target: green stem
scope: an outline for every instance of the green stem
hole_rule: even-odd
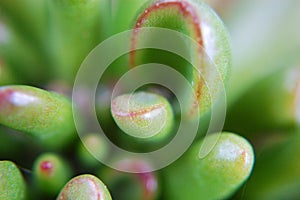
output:
[[[17,79],[18,82],[24,83],[24,82],[33,84],[37,85],[41,85],[49,80],[52,76],[52,69],[48,66],[49,61],[45,48],[39,46],[36,43],[29,40],[23,35],[12,29],[9,24],[5,24],[0,22],[1,26],[6,32],[7,35],[5,41],[1,41],[0,46],[0,51],[1,57],[10,70]],[[36,73],[31,73],[34,71]]]
[[[78,69],[86,56],[100,41],[104,39],[102,35],[107,35],[102,20],[107,18],[108,4],[103,0],[86,0],[82,1],[62,0],[54,0],[48,2],[50,19],[50,30],[49,34],[51,42],[50,48],[53,63],[52,64],[55,70],[58,78],[64,79],[71,83],[73,82]]]

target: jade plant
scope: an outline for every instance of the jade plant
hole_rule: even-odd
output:
[[[61,200],[74,199],[83,200],[87,199],[94,200],[110,200],[112,199],[108,190],[102,181],[101,181],[96,177],[92,175],[87,174],[85,175],[80,175],[70,180],[65,186],[60,193],[57,198],[57,200]]]
[[[31,0],[0,0],[0,199],[15,200],[37,199],[78,200],[138,200],[255,199],[296,199],[300,197],[297,188],[300,184],[298,165],[295,152],[299,149],[300,89],[299,69],[288,69],[283,67],[271,74],[265,74],[264,80],[260,80],[253,71],[243,81],[240,75],[248,74],[249,66],[259,64],[250,57],[243,62],[236,62],[238,53],[232,50],[230,33],[236,19],[230,15],[243,6],[237,1],[224,2],[220,1],[180,0]],[[86,85],[80,85],[80,93],[75,88],[79,74],[86,63],[96,63],[99,69],[103,60],[96,58],[90,62],[89,56],[98,52],[97,48],[122,34],[126,35],[125,52],[109,64],[97,81],[97,88],[94,96],[95,108],[90,109],[88,92],[95,89],[89,86],[90,77],[86,77]],[[142,77],[132,76],[129,83],[118,85],[118,81],[123,76],[151,63],[156,75],[160,76],[160,67],[167,66],[181,75],[162,74],[163,80],[169,80],[171,88],[161,82],[149,81],[143,85],[137,85],[133,91],[128,91],[126,87],[151,75],[146,73]],[[106,58],[123,47],[123,43],[108,45],[99,57]],[[96,131],[90,113],[94,113],[104,134]],[[274,62],[265,62],[261,59],[269,70]],[[154,48],[157,43],[168,48]],[[163,154],[158,154],[162,148],[168,151]],[[91,77],[98,72],[89,70]],[[224,117],[227,105],[228,117]],[[291,61],[284,65],[294,66]],[[181,79],[187,80],[183,86]],[[172,155],[177,155],[176,159],[171,159]],[[157,163],[165,163],[160,168]],[[171,150],[167,145],[173,145]]]
[[[1,160],[0,165],[1,173],[0,171],[1,181],[0,185],[1,187],[1,199],[24,199],[26,195],[26,185],[23,178],[21,173],[17,166],[12,162],[10,161],[2,161]]]

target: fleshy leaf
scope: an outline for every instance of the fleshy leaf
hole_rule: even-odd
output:
[[[173,116],[173,112],[170,103],[163,97],[159,95],[153,93],[143,92],[138,92],[131,94],[127,94],[116,97],[112,102],[112,106],[111,108],[112,114],[116,122],[121,129],[128,134],[134,137],[145,139],[154,140],[162,140],[168,136],[172,128],[174,122]]]
[[[59,191],[67,182],[71,177],[71,170],[69,165],[59,156],[53,153],[46,153],[41,155],[35,160],[33,168],[33,172],[34,180],[36,185],[39,190],[49,194],[57,194]]]
[[[180,200],[189,199],[222,199],[227,198],[235,192],[247,179],[251,173],[254,161],[254,155],[252,147],[244,138],[232,133],[222,133],[216,144],[210,153],[205,157],[201,159],[198,156],[199,148],[203,141],[196,143],[192,148],[184,157],[174,163],[169,167],[164,170],[166,182],[166,195],[168,199],[176,199]],[[207,137],[213,137],[211,135]]]
[[[62,96],[57,94],[33,87],[27,86],[4,86],[0,88],[0,124],[4,125],[17,130],[27,133],[43,144],[49,147],[60,147],[70,142],[75,136],[75,131],[72,112],[71,102]]]
[[[97,177],[90,175],[80,175],[70,180],[61,191],[56,200],[106,200],[110,200],[112,199],[108,190],[102,181],[97,178]]]
[[[129,64],[132,68],[140,64],[155,62],[162,63],[178,69],[188,78],[194,92],[194,97],[187,96],[187,105],[189,108],[189,113],[184,114],[192,118],[198,115],[198,106],[200,110],[200,116],[208,111],[210,106],[213,104],[219,95],[220,89],[229,76],[231,61],[231,52],[228,33],[223,23],[210,7],[204,3],[192,0],[172,1],[174,0],[162,0],[158,1],[149,1],[139,13],[135,21],[133,34],[131,40],[131,53],[129,57]],[[165,43],[171,47],[181,48],[186,50],[193,63],[188,63],[178,58],[179,56],[170,55],[171,52],[165,53],[159,50],[153,50],[137,51],[136,48],[140,43],[151,43],[153,40]],[[184,41],[177,40],[167,43],[170,38],[164,38],[160,35],[155,34],[145,37],[141,33],[140,29],[145,27],[157,27],[170,29],[185,34],[198,45],[192,47]]]
[[[25,199],[26,191],[26,187],[21,173],[17,167],[13,162],[9,161],[0,161],[0,199],[7,200],[21,200]]]

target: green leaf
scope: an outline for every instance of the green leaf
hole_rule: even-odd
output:
[[[112,199],[108,190],[102,181],[97,178],[97,177],[90,175],[80,175],[70,180],[61,191],[56,200],[106,200],[110,200]]]
[[[50,194],[57,194],[60,190],[68,181],[71,177],[71,169],[70,167],[64,159],[57,155],[53,153],[45,153],[36,158],[36,159],[34,163],[33,170],[33,175],[35,184],[39,190],[45,193]]]
[[[131,94],[126,94],[116,97],[112,102],[111,112],[114,119],[120,128],[126,133],[131,136],[142,139],[149,140],[162,140],[169,136],[173,126],[174,121],[173,117],[173,112],[170,104],[167,99],[162,96],[153,93],[145,92],[138,92]]]
[[[205,157],[201,159],[198,156],[199,150],[203,141],[196,143],[182,158],[163,170],[165,181],[167,186],[165,190],[166,199],[176,199],[180,200],[191,199],[204,199],[208,200],[213,199],[223,199],[227,198],[235,192],[247,179],[251,173],[254,161],[254,155],[252,147],[244,138],[232,133],[222,133],[212,151]],[[212,134],[206,137],[214,137]]]
[[[202,2],[191,0],[176,1],[170,0],[155,1],[151,0],[139,12],[134,22],[134,29],[131,40],[131,45],[132,51],[129,57],[129,65],[132,67],[146,63],[161,63],[175,68],[188,78],[193,89],[195,97],[187,96],[187,103],[183,106],[188,106],[189,113],[185,114],[193,118],[198,115],[198,106],[202,116],[206,112],[219,96],[220,89],[228,78],[231,65],[231,52],[229,36],[223,23],[220,19],[209,6]],[[159,34],[154,33],[143,37],[139,30],[145,27],[157,27],[169,29],[182,33],[190,37],[198,46],[196,47],[183,39],[182,40],[170,41],[172,37],[163,37]],[[178,55],[174,55],[172,51],[168,52],[155,49],[134,50],[140,44],[151,46],[154,41],[166,44],[167,47],[179,49],[185,53],[185,58],[182,58]],[[193,63],[187,63],[186,59],[190,59]]]
[[[9,161],[0,161],[0,199],[7,200],[21,200],[25,199],[26,189],[25,183],[23,179],[22,175],[18,168],[13,162]]]
[[[52,148],[57,147],[55,148],[61,147],[72,141],[75,135],[75,129],[73,119],[71,102],[62,96],[57,94],[33,87],[27,86],[22,86],[6,86],[0,87],[0,124],[4,125],[9,127],[29,134],[42,144]]]

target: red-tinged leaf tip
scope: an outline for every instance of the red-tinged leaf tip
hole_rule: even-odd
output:
[[[3,88],[0,89],[0,108],[1,112],[5,112],[6,113],[10,111],[14,105],[12,101],[11,100],[11,96],[13,95],[14,91],[11,89],[3,87]]]
[[[158,138],[162,139],[167,137],[170,133],[173,125],[173,111],[169,102],[162,96],[153,93],[141,92],[137,92],[132,94],[126,94],[116,97],[112,102],[111,111],[114,119],[118,125],[123,131],[129,135],[140,138],[147,139]]]
[[[203,80],[200,75],[197,71],[200,70],[205,70],[203,63],[201,60],[203,56],[203,52],[204,46],[202,36],[202,32],[201,28],[199,24],[200,18],[197,13],[196,7],[187,1],[182,1],[162,0],[164,1],[159,1],[153,4],[149,7],[145,9],[143,13],[138,18],[134,28],[134,32],[131,41],[130,67],[135,67],[135,52],[138,34],[139,32],[139,28],[150,26],[146,23],[148,17],[154,16],[158,12],[163,12],[161,11],[172,9],[173,13],[175,10],[179,16],[182,16],[186,23],[189,28],[190,36],[199,44],[199,48],[196,50],[198,59],[198,64],[197,69],[194,73],[194,77],[192,82],[195,93],[195,98],[193,101],[190,111],[190,115],[194,115],[198,108],[201,95],[202,88],[204,84]]]
[[[90,175],[80,175],[70,180],[65,186],[57,198],[57,200],[107,200],[111,200],[111,198],[110,194],[108,190],[102,181],[100,181],[97,177]]]
[[[40,169],[43,174],[49,176],[51,176],[53,168],[53,166],[51,162],[52,161],[44,161],[40,163]]]
[[[1,106],[6,106],[10,108],[13,107],[18,107],[25,106],[31,103],[39,101],[38,100],[38,98],[33,95],[32,95],[29,93],[24,93],[16,88],[2,87],[0,90],[0,103],[1,107],[0,108],[6,108]]]
[[[66,182],[70,179],[72,171],[68,163],[61,157],[56,154],[52,153],[44,153],[37,157],[37,158],[34,163],[33,168],[33,178],[34,182],[39,190],[44,193],[51,194],[57,194]]]
[[[155,12],[160,12],[167,9],[173,9],[173,11],[177,11],[177,14],[181,15],[191,27],[191,32],[195,32],[193,34],[194,38],[198,43],[201,46],[203,46],[202,33],[199,24],[199,18],[195,9],[195,7],[188,2],[186,1],[179,1],[165,0],[161,0],[163,1],[158,1],[147,8],[142,13],[138,18],[134,27],[134,31],[133,35],[131,39],[131,46],[130,63],[130,67],[134,67],[135,65],[135,52],[137,40],[137,37],[139,32],[139,28],[150,26],[144,22],[147,22],[147,20],[151,15],[155,15]],[[203,49],[199,49],[199,53],[201,53]]]
[[[74,125],[71,102],[63,96],[34,87],[19,85],[12,85],[8,86],[4,86],[0,87],[0,124],[23,132],[30,135],[47,147],[55,147],[57,148],[71,141],[74,136]]]
[[[227,79],[231,61],[229,38],[227,31],[222,22],[214,12],[208,6],[203,3],[191,0],[173,1],[175,0],[161,0],[159,1],[151,1],[148,6],[141,10],[140,14],[135,21],[134,30],[132,34],[129,58],[129,67],[135,67],[137,61],[143,53],[138,55],[136,50],[140,43],[146,40],[142,33],[141,29],[147,27],[158,27],[170,29],[184,34],[188,36],[190,40],[195,42],[194,47],[188,47],[189,56],[193,65],[189,70],[189,77],[192,88],[195,95],[193,97],[188,96],[186,105],[188,108],[188,112],[183,114],[185,117],[193,119],[198,116],[199,110],[204,114],[215,101],[224,86],[223,83]],[[165,39],[157,37],[156,40],[161,39]]]
[[[207,157],[208,161],[216,160],[218,164],[215,165],[221,169],[227,169],[231,168],[233,172],[236,170],[235,173],[236,178],[240,180],[246,179],[250,174],[253,166],[254,160],[254,154],[251,146],[248,141],[241,137],[237,135],[230,133],[222,133],[218,142],[212,151]],[[202,158],[205,160],[206,158]]]

